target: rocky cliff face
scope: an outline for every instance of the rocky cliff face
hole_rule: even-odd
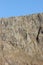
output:
[[[4,18],[1,18],[0,21],[0,65],[43,65],[43,14],[36,14],[34,15],[24,16],[18,17],[5,18],[7,19]]]

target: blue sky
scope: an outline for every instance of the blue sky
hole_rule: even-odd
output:
[[[43,11],[43,0],[0,0],[0,17],[7,17],[16,16],[20,16],[32,14],[37,13],[42,13]]]

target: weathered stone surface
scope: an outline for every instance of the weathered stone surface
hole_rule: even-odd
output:
[[[6,18],[1,18],[0,21],[0,65],[43,65],[43,12],[42,14],[37,14],[28,16],[14,17],[8,18],[4,19]]]

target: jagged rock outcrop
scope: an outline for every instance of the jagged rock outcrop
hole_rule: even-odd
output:
[[[15,17],[8,18],[4,19],[6,18],[1,18],[0,21],[0,65],[43,65],[43,13],[41,14],[36,14],[27,16],[23,16]]]

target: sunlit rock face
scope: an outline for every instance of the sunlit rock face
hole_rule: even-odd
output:
[[[0,21],[0,65],[43,65],[43,13],[41,14],[35,14],[27,16],[12,17],[8,18],[1,18]]]

